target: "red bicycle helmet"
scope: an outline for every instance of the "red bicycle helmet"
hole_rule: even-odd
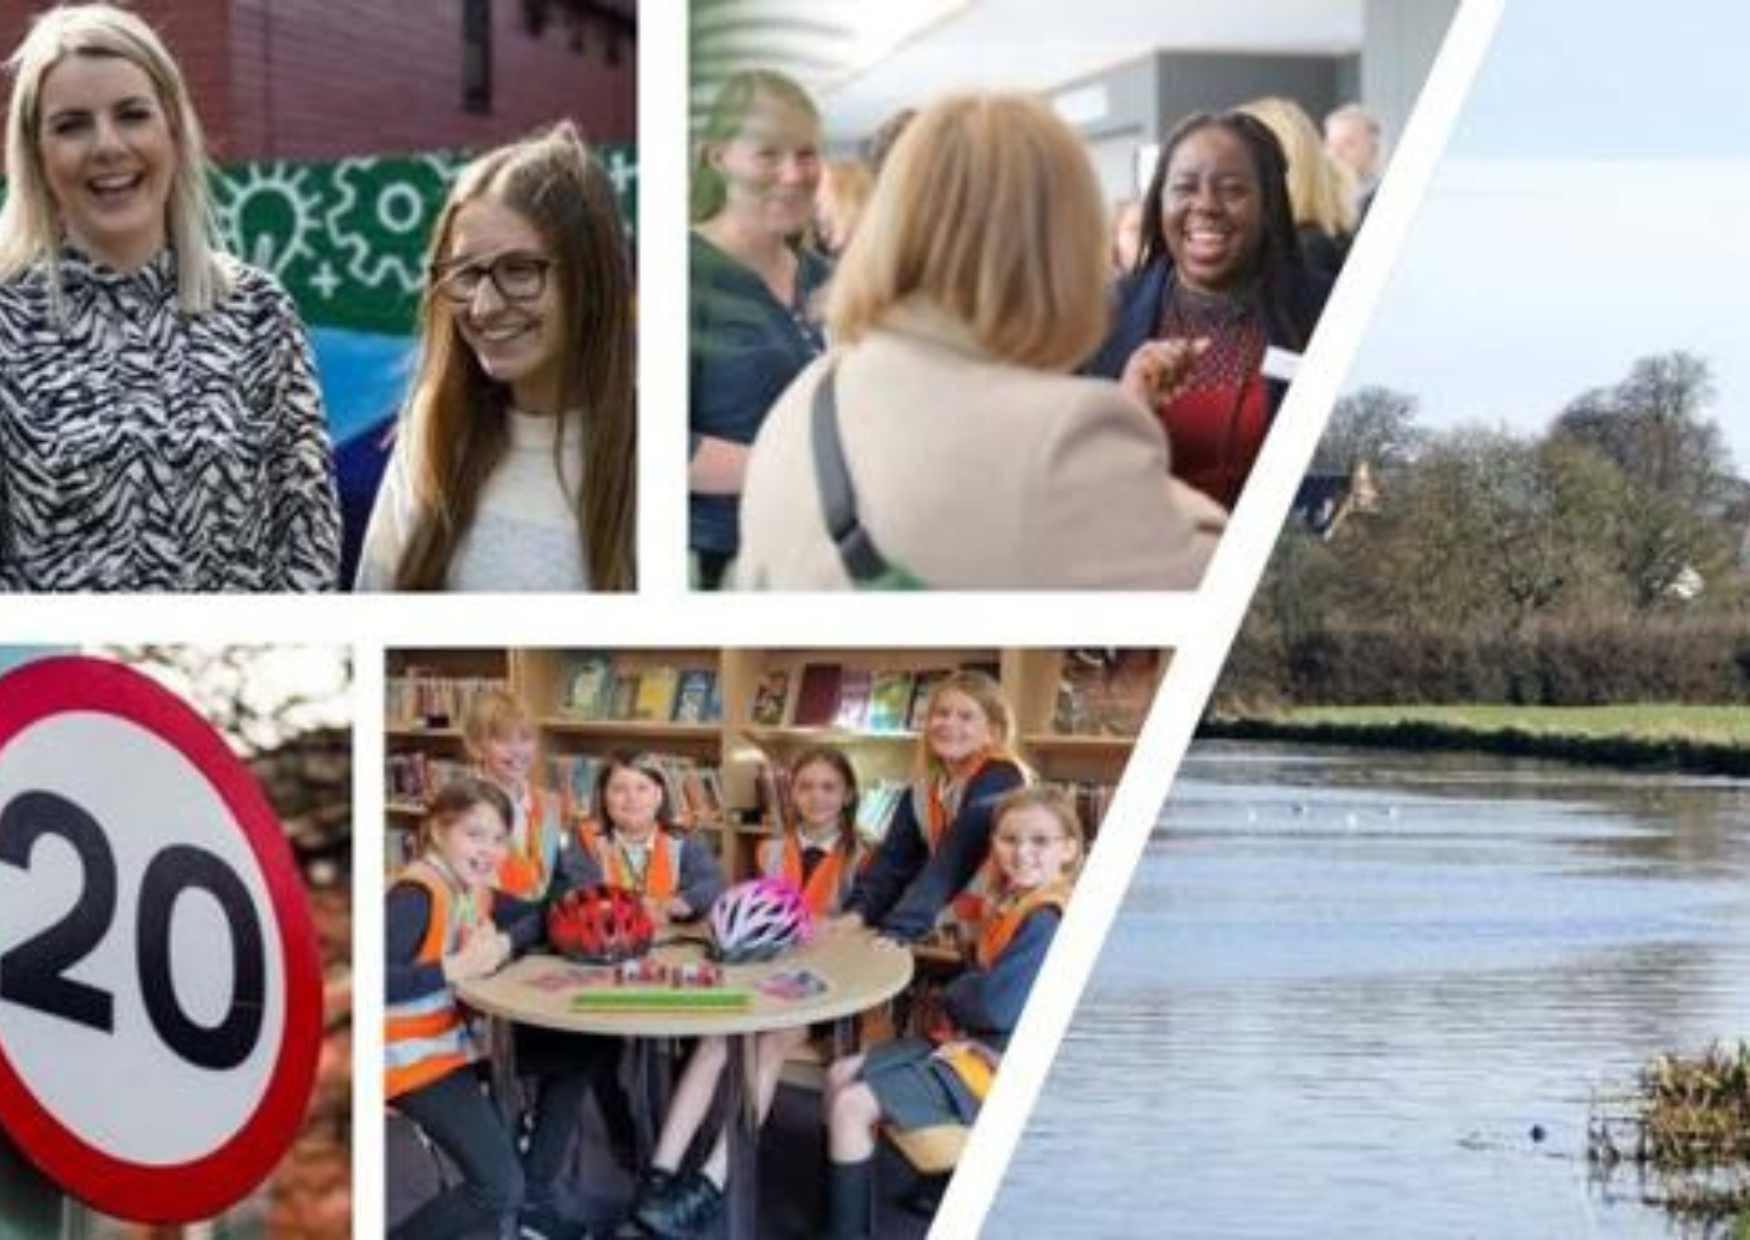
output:
[[[809,939],[813,923],[808,907],[796,887],[783,879],[766,877],[746,881],[725,891],[711,907],[709,919],[713,942],[712,953],[716,959],[730,963],[765,960]]]
[[[577,888],[556,899],[550,906],[547,919],[548,937],[553,946],[570,959],[596,964],[614,964],[646,955],[652,944],[655,929],[639,895],[626,889],[604,885]]]

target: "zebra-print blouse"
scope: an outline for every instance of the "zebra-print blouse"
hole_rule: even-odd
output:
[[[208,314],[185,316],[176,305],[175,256],[168,250],[134,273],[120,273],[67,248],[60,256],[61,314],[52,313],[49,274],[42,266],[0,285],[0,589],[54,591],[310,591],[336,587],[340,531],[332,459],[310,348],[292,300],[270,275],[232,262],[233,287]]]

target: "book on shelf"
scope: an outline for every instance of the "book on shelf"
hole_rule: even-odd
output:
[[[791,791],[790,768],[780,763],[762,763],[756,775],[756,797],[760,820],[775,834],[783,834],[795,820]]]
[[[928,669],[917,673],[914,679],[908,715],[907,728],[912,731],[923,731],[926,725],[930,698],[938,685],[952,674],[951,669]]]
[[[794,710],[793,725],[800,727],[822,727],[832,725],[838,713],[840,686],[845,670],[838,664],[811,664],[804,665]]]
[[[845,670],[840,678],[837,703],[832,720],[835,726],[849,730],[860,730],[866,726],[870,710],[873,682],[873,674],[867,669],[851,668]]]
[[[406,753],[387,754],[385,773],[385,790],[388,801],[401,805],[425,807],[447,783],[457,778],[474,774],[474,768],[465,761],[440,758],[418,752]]]
[[[581,753],[563,753],[550,755],[547,762],[549,784],[560,794],[567,818],[592,818],[596,816],[595,790],[604,762],[600,756]]]
[[[723,702],[721,678],[711,673],[702,723],[720,723],[723,718]]]
[[[885,671],[875,674],[871,691],[868,715],[865,725],[868,730],[876,732],[897,732],[907,730],[914,683],[912,674],[901,671]]]
[[[716,676],[709,670],[696,668],[681,671],[675,693],[674,705],[671,718],[674,723],[695,724],[708,722],[710,717],[710,706],[715,690]]]
[[[680,678],[680,670],[668,664],[645,668],[639,677],[637,691],[631,715],[622,717],[641,722],[669,722],[674,711]]]
[[[560,708],[563,713],[587,720],[595,720],[607,717],[612,705],[614,681],[614,661],[611,654],[598,651],[588,651],[568,659],[562,679],[562,694]]]
[[[789,694],[790,678],[788,670],[772,668],[764,671],[756,688],[751,711],[751,720],[754,725],[764,727],[778,727],[785,723]]]
[[[1064,652],[1053,717],[1053,728],[1059,735],[1131,737],[1139,733],[1155,693],[1161,652],[1151,649],[1078,648]]]
[[[638,672],[629,669],[617,671],[614,679],[609,710],[606,717],[613,720],[628,721],[633,719],[640,690],[640,676]]]

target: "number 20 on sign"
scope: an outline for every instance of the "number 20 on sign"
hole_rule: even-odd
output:
[[[172,693],[123,666],[89,658],[60,656],[24,665],[0,677],[0,1121],[25,1155],[72,1196],[105,1213],[146,1222],[185,1222],[217,1215],[253,1190],[289,1148],[309,1100],[320,1046],[322,990],[317,945],[300,877],[280,826],[251,775],[214,730]]]

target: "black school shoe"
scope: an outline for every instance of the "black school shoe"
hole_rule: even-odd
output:
[[[525,1207],[518,1215],[519,1233],[522,1240],[588,1240],[588,1228],[582,1223],[566,1219],[550,1206]]]
[[[659,1240],[690,1240],[705,1230],[723,1210],[724,1193],[702,1173],[695,1172],[686,1176],[673,1178],[659,1190],[635,1203],[631,1219]]]

